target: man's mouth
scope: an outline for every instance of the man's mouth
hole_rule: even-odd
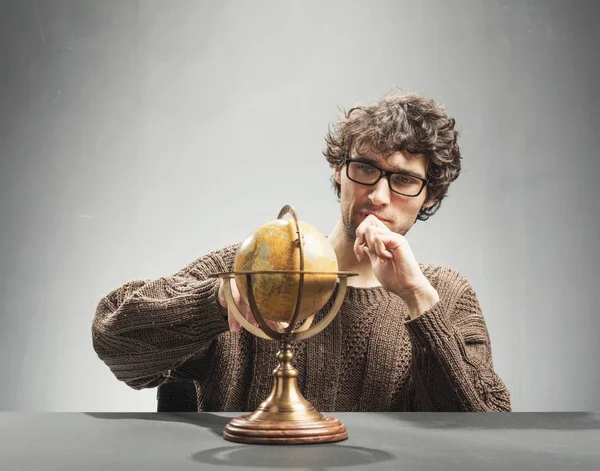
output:
[[[361,211],[360,216],[362,220],[366,219],[367,216],[372,215],[376,217],[378,219],[383,222],[390,222],[389,220],[384,218],[377,214],[372,212],[366,211],[367,212],[362,212]]]

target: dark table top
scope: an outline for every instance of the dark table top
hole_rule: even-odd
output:
[[[0,412],[0,470],[20,471],[25,470],[65,471],[74,470],[152,470],[259,469],[331,470],[339,469],[398,470],[557,470],[600,471],[600,413],[341,413],[331,414],[343,421],[348,429],[349,439],[335,444],[287,445],[247,445],[228,442],[221,438],[222,430],[230,418],[241,414],[237,413],[44,413]]]

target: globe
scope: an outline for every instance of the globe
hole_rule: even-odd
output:
[[[277,270],[300,271],[300,248],[294,243],[298,238],[295,220],[281,218],[267,223],[252,232],[242,243],[237,253],[234,265],[234,272]],[[299,224],[303,240],[302,244],[305,272],[326,272],[330,274],[305,274],[300,307],[296,321],[304,320],[322,308],[330,298],[336,286],[338,266],[335,252],[327,238],[314,227],[300,220]],[[252,292],[260,315],[266,319],[279,322],[290,322],[293,316],[299,292],[300,275],[283,273],[252,274]],[[246,275],[236,273],[235,280],[242,300],[248,304]]]

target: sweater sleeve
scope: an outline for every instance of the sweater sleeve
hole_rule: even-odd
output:
[[[186,370],[186,362],[191,359],[196,366],[207,362],[210,346],[219,334],[228,331],[227,321],[221,314],[217,306],[218,279],[207,278],[209,274],[228,270],[236,248],[230,246],[219,252],[213,252],[199,259],[172,276],[146,281],[132,281],[112,291],[99,301],[92,325],[92,340],[95,351],[118,379],[135,389],[156,387],[167,380],[191,376]]]
[[[431,309],[415,319],[405,322],[411,340],[413,352],[411,368],[414,398],[412,409],[420,411],[465,411],[498,412],[511,410],[510,392],[494,371],[489,333],[476,295],[466,279],[462,278],[457,282],[459,294],[455,302],[444,302],[440,292],[440,302],[436,303]]]

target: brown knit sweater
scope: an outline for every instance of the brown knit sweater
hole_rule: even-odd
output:
[[[440,301],[417,319],[407,321],[407,309],[402,299],[382,288],[348,288],[343,305],[332,323],[323,332],[294,345],[294,365],[299,371],[298,384],[305,397],[320,411],[510,411],[510,392],[494,372],[489,336],[476,295],[465,278],[447,266],[421,265],[424,274],[439,293]],[[190,378],[195,381],[198,398],[198,409],[202,411],[252,411],[269,395],[278,343],[257,338],[243,329],[238,333],[231,333],[217,306],[218,280],[206,278],[208,274],[232,270],[237,244],[207,254],[172,276],[150,281],[132,281],[111,292],[99,302],[92,328],[94,349],[118,379],[136,389],[155,387],[170,379]],[[315,324],[327,312],[333,301],[333,297],[315,317]]]

